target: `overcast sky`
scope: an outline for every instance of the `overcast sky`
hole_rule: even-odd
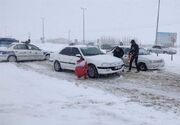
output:
[[[118,38],[125,36],[133,36],[137,37],[142,40],[154,41],[155,33],[157,10],[157,6],[158,0],[0,0],[0,36],[9,35],[18,39],[25,40],[28,36],[29,31],[32,39],[39,39],[42,35],[42,26],[41,17],[45,17],[45,38],[57,38],[61,37],[68,38],[68,30],[71,30],[71,39],[76,39],[74,38],[82,39],[82,12],[81,7],[86,7],[86,38],[91,40],[95,40],[102,36],[112,36]],[[180,0],[161,0],[160,29],[162,31],[179,32],[180,13]]]

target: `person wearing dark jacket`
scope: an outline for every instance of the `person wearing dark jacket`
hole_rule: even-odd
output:
[[[130,57],[129,70],[128,72],[130,72],[132,67],[132,63],[135,59],[135,63],[137,71],[136,73],[137,73],[141,70],[139,70],[138,62],[139,48],[138,44],[136,44],[135,40],[131,40],[131,46],[129,54],[131,58]]]
[[[118,58],[122,58],[124,54],[124,53],[123,49],[117,46],[113,52],[113,56],[117,57]]]

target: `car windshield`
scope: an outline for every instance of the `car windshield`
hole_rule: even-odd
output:
[[[139,55],[149,55],[150,54],[146,49],[142,48],[140,48],[139,51]]]
[[[104,54],[101,50],[95,47],[81,47],[80,49],[82,52],[84,56],[91,56]]]
[[[15,44],[10,44],[6,47],[9,48]]]

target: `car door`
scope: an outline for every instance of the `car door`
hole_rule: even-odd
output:
[[[81,59],[75,55],[78,55],[76,54],[81,55],[79,49],[75,47],[72,47],[71,52],[72,50],[72,53],[70,61],[70,68],[73,70],[75,70],[75,68],[77,60]]]
[[[58,58],[58,59],[60,62],[62,69],[68,69],[72,70],[72,68],[71,64],[72,66],[71,61],[72,57],[71,54],[72,56],[72,51],[71,47],[68,47],[64,48],[64,49],[60,51]]]
[[[43,51],[42,51],[37,47],[35,45],[29,44],[27,45],[30,52],[31,58],[33,60],[41,60],[45,59],[45,55],[43,53]]]
[[[15,53],[15,55],[16,55],[18,60],[29,60],[30,59],[29,52],[28,48],[26,44],[18,44],[14,46],[13,49]]]

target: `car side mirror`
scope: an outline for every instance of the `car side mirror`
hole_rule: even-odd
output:
[[[82,58],[81,54],[76,54],[75,56],[80,58],[81,56]]]

